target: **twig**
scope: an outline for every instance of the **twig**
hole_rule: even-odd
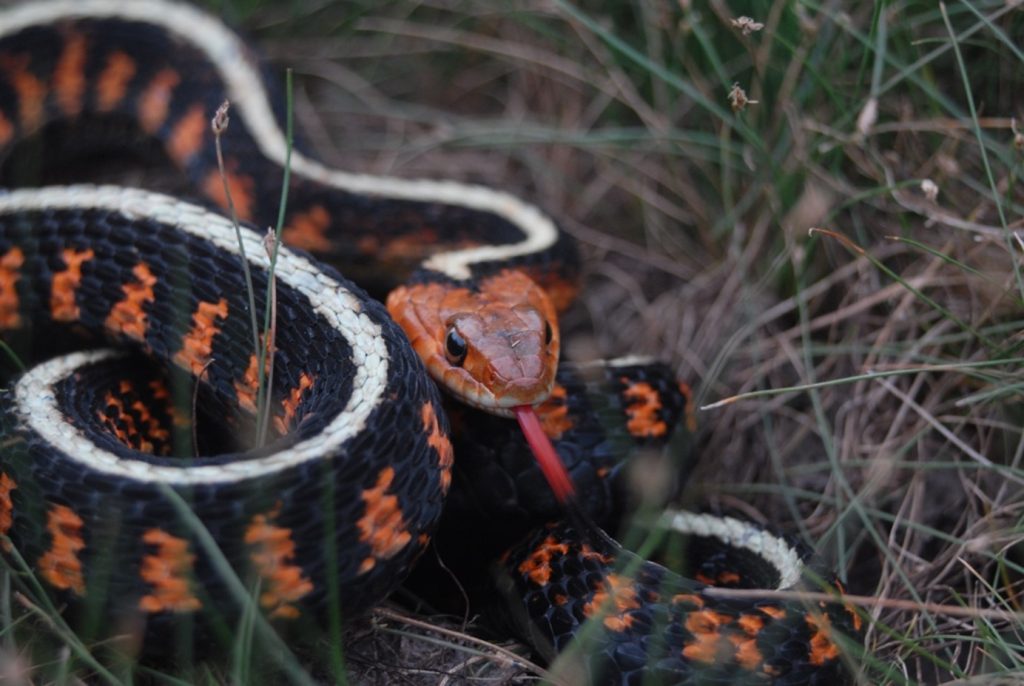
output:
[[[972,608],[953,605],[897,599],[890,599],[859,595],[836,594],[821,592],[772,590],[768,589],[737,589],[711,587],[702,589],[702,593],[715,597],[734,599],[769,599],[803,601],[810,603],[822,602],[847,604],[868,608],[880,607],[899,610],[928,613],[953,617],[994,619],[1012,622],[1024,622],[1024,612],[1014,612],[992,608]]]
[[[225,169],[221,141],[222,134],[226,131],[230,121],[228,114],[230,104],[226,99],[217,110],[211,122],[211,128],[213,132],[218,169],[223,185],[229,212],[236,234],[248,298],[248,307],[250,316],[254,355],[259,355],[260,347],[259,329],[256,314],[255,291],[236,209]],[[257,403],[256,407],[258,424],[263,376],[258,376]],[[259,433],[259,425],[256,432]]]
[[[730,396],[709,404],[700,406],[699,410],[703,411],[715,409],[735,403],[739,401],[799,392],[869,380],[879,379],[892,376],[941,371],[961,371],[972,369],[1009,365],[1024,362],[1024,358],[1011,358],[1000,360],[990,360],[949,364],[917,365],[886,369],[869,370],[862,374],[817,382],[774,389],[763,389]]]
[[[272,327],[273,307],[271,301],[274,296],[274,276],[284,223],[291,172],[291,158],[294,145],[293,120],[293,72],[290,68],[286,70],[286,154],[278,216],[270,258],[266,296],[266,304],[263,329],[265,339],[270,336]],[[262,416],[263,402],[269,403],[269,395],[265,393],[264,381],[265,373],[266,355],[272,352],[266,344],[260,350],[259,369],[260,379],[257,408],[262,412],[258,419]],[[264,443],[269,422],[262,423],[258,422],[258,447]]]
[[[258,445],[264,444],[270,420],[271,404],[270,400],[273,392],[274,352],[276,348],[277,295],[276,290],[276,282],[271,271],[271,276],[268,283],[270,323],[264,339],[268,355],[265,386],[266,392],[265,400],[259,408],[260,414],[258,421],[260,432],[258,439]],[[277,245],[279,241],[273,229],[268,227],[263,240],[263,245],[269,259],[274,260]]]
[[[419,628],[423,630],[436,633],[485,648],[498,654],[509,660],[514,664],[519,664],[529,669],[542,678],[550,680],[552,675],[535,663],[505,648],[464,633],[459,632],[422,621],[386,608],[378,607],[373,610],[374,615]]]

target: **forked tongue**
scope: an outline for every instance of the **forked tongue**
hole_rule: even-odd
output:
[[[540,421],[531,405],[513,406],[513,411],[540,468],[554,494],[559,505],[564,509],[569,520],[576,528],[579,533],[592,544],[615,545],[584,511],[577,500],[575,489],[569,474],[554,448],[550,440],[541,427]]]
[[[513,411],[540,468],[560,505],[564,507],[571,507],[575,502],[575,491],[571,478],[548,437],[543,431],[539,419],[532,406],[528,405],[514,406]]]

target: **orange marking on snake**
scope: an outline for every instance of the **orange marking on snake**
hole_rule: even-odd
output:
[[[572,429],[574,425],[568,414],[567,393],[566,389],[560,385],[555,385],[548,399],[535,408],[545,434],[554,441],[561,438],[564,433]]]
[[[170,68],[164,68],[155,75],[139,97],[138,104],[138,115],[141,127],[146,133],[153,134],[157,133],[164,124],[168,115],[173,92],[181,79],[180,75],[174,70]]]
[[[613,556],[603,554],[595,550],[588,544],[585,543],[580,545],[580,558],[586,560],[594,560],[607,565],[613,561]]]
[[[189,371],[198,378],[203,375],[211,359],[213,338],[222,331],[218,323],[226,319],[228,315],[228,304],[226,298],[220,298],[216,303],[204,301],[199,302],[195,311],[192,315],[193,328],[183,338],[181,349],[174,356],[173,361],[182,368]]]
[[[240,407],[248,412],[255,413],[259,382],[258,369],[258,356],[254,352],[250,357],[246,370],[242,378],[234,383],[234,386]],[[265,361],[265,372],[269,370],[269,355]]]
[[[11,248],[0,257],[0,329],[14,329],[20,327],[21,319],[19,311],[20,303],[16,285],[20,278],[20,269],[24,263],[24,252],[16,246]]]
[[[106,329],[119,333],[138,341],[144,341],[145,334],[148,326],[148,316],[144,309],[145,305],[154,301],[155,297],[153,288],[157,280],[146,263],[140,262],[132,270],[136,280],[121,286],[126,297],[114,305],[105,322]]]
[[[743,614],[735,622],[746,635],[730,634],[729,639],[736,649],[736,658],[738,663],[747,670],[756,670],[764,660],[764,656],[757,647],[756,640],[757,635],[764,626],[764,620],[756,615]]]
[[[844,603],[844,608],[848,615],[850,615],[855,631],[860,632],[862,625],[862,618],[857,612],[855,607],[849,603]],[[841,595],[846,593],[845,586],[837,578],[833,583],[838,591]]]
[[[703,599],[699,596],[694,594],[677,594],[672,597],[671,602],[674,604],[685,604],[694,606],[698,608],[703,608],[705,603]]]
[[[81,534],[84,524],[83,520],[69,507],[62,505],[54,505],[47,515],[47,529],[51,537],[51,547],[39,560],[37,566],[41,575],[54,587],[63,590],[69,590],[82,597],[85,593],[85,583],[81,564],[78,555],[86,546]]]
[[[442,238],[435,229],[427,227],[411,230],[394,238],[377,235],[366,235],[357,240],[356,247],[361,253],[373,257],[376,262],[384,264],[389,263],[408,264],[422,261],[426,256],[440,251],[457,249],[470,246],[464,241],[456,241],[442,242]]]
[[[860,632],[862,627],[862,619],[860,615],[852,604],[844,604],[844,608],[849,616],[850,615],[852,621],[853,627],[856,632]]]
[[[658,418],[658,412],[662,407],[661,399],[656,389],[646,382],[633,382],[627,377],[623,376],[620,380],[627,386],[622,393],[628,402],[625,411],[627,415],[627,429],[632,435],[643,438],[664,436],[668,431],[666,423]]]
[[[54,69],[52,86],[57,103],[63,113],[68,116],[75,117],[81,112],[86,85],[85,71],[87,51],[87,41],[84,35],[75,33],[65,36],[64,47]]]
[[[171,158],[182,167],[202,148],[204,136],[209,129],[209,122],[202,104],[195,104],[182,116],[174,126],[167,143],[167,151]]]
[[[321,205],[314,205],[307,210],[293,214],[282,232],[282,240],[290,246],[315,252],[326,252],[330,250],[332,244],[326,235],[331,220],[328,211]]]
[[[566,556],[569,552],[568,544],[561,542],[552,535],[548,535],[518,566],[519,573],[528,576],[536,585],[543,586],[549,582],[551,573],[551,563],[558,556]],[[587,544],[581,544],[579,551],[579,557],[584,560],[593,560],[606,564],[612,561],[611,557],[600,553]]]
[[[11,492],[17,488],[17,484],[15,480],[7,474],[0,472],[0,536],[6,537],[0,540],[0,549],[10,553],[12,546],[10,541],[6,539],[7,532],[9,531],[13,523],[13,504]]]
[[[299,405],[306,391],[314,385],[314,378],[303,371],[300,375],[299,384],[290,391],[289,395],[282,400],[283,415],[274,417],[274,424],[277,431],[281,434],[287,433],[295,416]]]
[[[758,648],[756,643],[756,639],[742,636],[737,634],[729,634],[728,639],[735,649],[735,658],[738,664],[745,669],[752,671],[756,670],[762,664],[764,657]]]
[[[164,612],[183,613],[196,611],[202,607],[202,603],[192,592],[190,586],[190,577],[196,556],[189,552],[188,541],[174,536],[156,528],[151,528],[143,534],[142,539],[145,544],[156,548],[156,552],[145,556],[142,561],[139,573],[143,580],[152,587],[152,592],[145,595],[139,600],[139,608],[148,613]]]
[[[428,444],[435,449],[438,455],[438,466],[440,470],[440,482],[443,494],[448,492],[452,478],[451,473],[454,461],[453,448],[448,436],[442,430],[432,402],[428,401],[422,406],[421,415],[423,427],[426,434]]]
[[[124,99],[129,83],[136,73],[137,67],[135,61],[127,54],[119,50],[111,52],[108,56],[106,64],[96,80],[96,98],[98,111],[107,112],[112,110]]]
[[[576,281],[563,278],[552,269],[524,268],[525,273],[543,289],[547,294],[557,312],[562,313],[566,311],[572,303],[576,300],[580,290],[580,284]]]
[[[355,245],[359,252],[368,256],[372,256],[375,262],[386,265],[390,268],[398,270],[406,269],[431,255],[441,252],[467,249],[482,245],[480,241],[469,238],[450,239],[446,240],[434,228],[423,227],[392,238],[375,235],[367,235],[359,238]]]
[[[150,411],[148,407],[140,400],[135,400],[131,407],[138,415],[141,422],[145,424],[145,430],[139,434],[138,450],[155,454],[168,455],[171,449],[170,440],[170,433]],[[154,444],[149,438],[160,443]],[[157,445],[161,447],[157,451]]]
[[[685,399],[684,411],[685,421],[685,426],[691,433],[697,431],[697,421],[692,388],[687,384],[679,381],[678,386],[680,392]]]
[[[786,617],[786,612],[784,609],[770,605],[762,605],[757,608],[759,611],[776,620],[780,620]]]
[[[382,242],[376,237],[361,240],[358,247],[365,253],[374,255],[376,260],[384,264],[409,265],[422,261],[426,256],[444,251],[467,249],[481,245],[479,241],[466,238],[458,240],[443,240],[436,229],[424,228]]]
[[[153,379],[148,384],[154,399],[162,401],[169,401],[170,397],[170,392],[166,385],[162,379]]]
[[[831,621],[827,615],[815,615],[808,612],[805,616],[805,621],[813,633],[810,639],[810,647],[809,660],[811,664],[820,666],[839,657],[839,648],[831,638]]]
[[[132,437],[137,435],[137,430],[134,425],[134,419],[126,412],[121,398],[108,391],[104,398],[104,406],[97,410],[98,417],[102,424],[123,444],[129,447],[134,447]]]
[[[377,255],[380,249],[380,240],[377,236],[371,235],[367,235],[357,239],[356,246],[359,251],[365,255]]]
[[[129,438],[131,447],[142,452],[157,453],[156,447],[153,441],[159,441],[162,449],[160,454],[170,454],[170,433],[151,412],[149,407],[140,399],[136,398],[130,405],[139,421],[146,426],[142,431],[138,430],[132,415],[125,415],[126,419],[130,421],[130,426],[134,433]],[[125,398],[134,393],[133,382],[126,379],[121,381],[119,387],[120,397]]]
[[[269,612],[270,618],[296,619],[300,614],[299,609],[293,604],[312,591],[315,585],[303,574],[303,569],[294,563],[295,545],[290,528],[281,527],[273,524],[280,511],[280,503],[267,514],[256,514],[245,531],[244,542],[253,548],[250,557],[259,575],[265,584],[260,596],[260,605]]]
[[[440,283],[425,283],[401,286],[392,291],[387,298],[387,310],[403,329],[433,377],[462,399],[472,403],[488,405],[499,401],[507,408],[517,405],[531,405],[541,402],[550,394],[557,366],[559,342],[555,309],[543,291],[522,272],[508,269],[479,280],[477,291]],[[467,354],[459,366],[449,363],[445,354],[445,339],[449,328],[455,328],[467,344]],[[554,334],[550,345],[545,343],[545,323],[550,323]]]
[[[518,566],[519,573],[526,575],[537,585],[542,586],[549,582],[551,574],[551,563],[555,556],[564,556],[568,554],[568,545],[559,541],[549,534]]]
[[[3,112],[0,112],[0,146],[6,146],[12,139],[14,135],[14,125]]]
[[[591,600],[583,605],[584,616],[591,617],[599,613],[604,615],[603,622],[604,626],[613,631],[620,632],[630,627],[634,621],[630,611],[639,608],[640,604],[635,587],[632,580],[610,572],[606,578],[601,581]]]
[[[122,380],[119,386],[119,395],[115,395],[112,391],[108,391],[104,397],[104,406],[97,410],[98,417],[103,425],[124,445],[138,451],[153,454],[168,454],[170,450],[170,435],[168,430],[162,426],[159,420],[151,414],[150,409],[139,398],[133,401],[129,407],[137,414],[130,413],[126,407],[125,402],[134,391],[131,380]],[[161,450],[157,451],[155,441],[160,441]],[[139,430],[139,423],[144,424],[144,430]]]
[[[756,615],[746,614],[742,614],[736,622],[749,636],[755,636],[764,627],[765,621]]]
[[[44,104],[48,87],[28,70],[30,58],[26,55],[5,55],[0,60],[0,68],[6,72],[12,87],[15,91],[19,109],[19,123],[25,132],[33,132],[42,125],[44,118]]]
[[[225,163],[226,169],[223,178],[217,169],[212,170],[200,184],[201,191],[219,206],[225,209],[229,207],[227,196],[229,191],[238,217],[243,220],[252,221],[256,202],[254,179],[250,176],[231,171],[231,160]],[[225,192],[225,177],[229,189]]]
[[[76,292],[82,277],[82,264],[94,258],[94,252],[91,248],[80,252],[71,248],[67,248],[62,251],[62,257],[66,267],[63,271],[54,273],[51,284],[50,308],[52,318],[56,321],[68,322],[77,320],[80,315],[80,310],[76,302]]]
[[[159,379],[153,379],[148,385],[155,400],[165,403],[166,408],[173,425],[178,428],[186,428],[190,426],[192,422],[191,417],[174,403],[171,398],[170,393],[165,383]],[[168,452],[171,447],[168,445]]]
[[[721,640],[720,628],[731,621],[731,616],[709,610],[701,610],[688,614],[684,625],[693,637],[693,641],[686,644],[682,651],[683,656],[689,659],[707,663],[714,663],[722,657],[729,657],[721,654],[729,644]],[[735,652],[733,647],[729,652]]]
[[[387,240],[376,248],[377,258],[384,262],[393,261],[405,262],[418,261],[441,245],[441,238],[436,229],[428,228],[423,228]],[[445,245],[445,249],[456,249],[467,246],[454,242]]]
[[[717,577],[717,582],[719,585],[734,584],[738,584],[741,580],[741,576],[737,573],[733,571],[721,571]]]
[[[364,559],[360,568],[360,573],[368,572],[376,565],[376,561],[393,557],[409,543],[411,535],[407,529],[397,496],[386,493],[394,480],[395,470],[391,466],[380,470],[375,486],[362,492],[362,498],[365,504],[365,514],[356,522],[360,533],[359,540],[370,547],[371,555]]]

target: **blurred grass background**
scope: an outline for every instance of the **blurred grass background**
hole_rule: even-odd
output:
[[[451,177],[505,188],[550,210],[583,247],[588,272],[580,302],[567,318],[569,356],[649,354],[668,360],[695,389],[701,406],[741,393],[759,394],[699,413],[698,469],[689,479],[690,501],[733,510],[800,536],[834,564],[851,592],[915,607],[870,604],[862,684],[1018,683],[1024,676],[1020,629],[1024,484],[1020,399],[1022,200],[1019,180],[1024,144],[1014,119],[1024,114],[1024,14],[1019,1],[935,2],[692,1],[570,2],[563,0],[376,2],[227,0],[207,5],[245,33],[273,65],[296,70],[296,117],[318,157],[341,168],[407,176]],[[453,638],[441,647],[379,618],[391,643],[357,637],[347,669],[353,683],[436,683],[446,673],[454,683],[530,681],[498,657],[468,656]],[[112,672],[115,683],[260,681],[251,648],[227,672],[151,673],[126,666]],[[95,681],[95,668],[65,652],[34,665],[33,683]],[[7,610],[3,636],[13,638],[12,623],[45,621]],[[314,681],[344,678],[313,666]],[[967,608],[954,617],[940,606]]]

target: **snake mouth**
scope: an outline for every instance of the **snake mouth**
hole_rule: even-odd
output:
[[[517,410],[522,407],[533,407],[547,401],[554,387],[554,375],[549,379],[540,380],[527,379],[510,382],[497,389],[479,382],[458,383],[443,376],[439,380],[443,387],[462,403],[490,414],[510,419],[517,417]]]

